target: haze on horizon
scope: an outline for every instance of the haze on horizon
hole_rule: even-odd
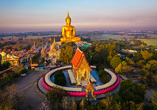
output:
[[[67,15],[68,10],[72,21],[71,25],[75,26],[76,31],[93,30],[107,30],[128,29],[132,29],[147,30],[145,29],[156,30],[157,28],[157,12],[156,14],[157,6],[157,0],[101,0],[64,0],[24,0],[0,0],[0,32],[6,32],[39,31],[60,31],[65,24],[65,19]]]

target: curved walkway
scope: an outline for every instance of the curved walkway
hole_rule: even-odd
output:
[[[45,82],[48,86],[53,87],[58,87],[63,89],[67,91],[82,91],[82,88],[73,88],[60,86],[55,84],[51,81],[50,76],[55,73],[55,72],[59,70],[71,68],[73,66],[69,65],[71,66],[66,66],[54,69],[55,70],[52,70],[46,74],[44,80],[45,78]]]
[[[111,79],[108,83],[107,83],[103,85],[95,87],[96,90],[99,90],[107,88],[111,86],[117,81],[117,77],[113,72],[108,69],[104,69],[109,75],[110,73]]]
[[[50,76],[55,73],[55,72],[59,70],[73,68],[71,67],[73,66],[70,65],[66,66],[58,68],[55,69],[50,71],[41,78],[43,79],[40,79],[38,83],[40,83],[40,85],[38,84],[39,89],[44,93],[47,93],[48,88],[49,89],[52,90],[53,88],[51,87],[58,87],[63,89],[67,91],[68,91],[68,93],[72,96],[85,96],[86,94],[86,92],[82,92],[82,88],[73,88],[60,86],[55,84],[51,81]],[[120,81],[120,80],[119,76],[115,74],[115,73],[108,69],[104,69],[105,71],[111,75],[111,80],[107,83],[103,85],[95,87],[96,91],[94,91],[94,95],[102,94],[113,90],[114,89],[119,85]],[[91,68],[95,68],[95,66],[91,66]],[[42,88],[41,86],[41,82],[42,84],[43,87]],[[46,91],[45,89],[44,91],[43,86],[46,90],[47,89]]]

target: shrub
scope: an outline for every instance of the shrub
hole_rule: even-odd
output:
[[[109,82],[109,77],[106,75],[102,75],[102,77],[100,78],[103,83],[105,83]]]
[[[26,73],[27,71],[24,67],[20,72],[20,74]]]
[[[62,73],[62,70],[61,70],[57,71],[57,72],[54,77],[56,78],[54,80],[55,84],[62,86],[65,86],[66,85],[66,81],[64,73]]]
[[[97,71],[104,70],[104,66],[99,64],[97,66],[96,64],[96,69]]]
[[[99,76],[99,77],[103,83],[107,83],[109,80],[109,78],[104,70],[100,70],[98,74]]]
[[[99,77],[102,77],[102,75],[106,75],[106,72],[104,70],[100,70],[98,73]]]

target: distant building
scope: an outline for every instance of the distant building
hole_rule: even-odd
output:
[[[133,54],[138,52],[136,50],[132,50],[122,49],[121,52],[129,54]]]
[[[4,61],[8,61],[11,65],[18,66],[20,62],[21,63],[29,60],[29,55],[26,50],[22,50],[24,51],[12,51],[12,52],[8,54],[4,52],[0,52],[0,53],[2,57],[2,62],[0,63],[6,62]]]

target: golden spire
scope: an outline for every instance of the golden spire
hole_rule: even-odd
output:
[[[35,45],[35,41],[34,44],[33,49],[36,50]]]
[[[56,46],[55,37],[51,47],[51,51],[56,51],[55,46]]]
[[[71,19],[69,15],[69,11],[67,12],[67,16],[65,20],[66,22],[68,18],[69,19],[70,19],[71,22]]]
[[[55,39],[54,37],[54,44],[56,44]]]
[[[43,48],[43,44],[42,47],[41,54],[44,55],[45,53]]]

